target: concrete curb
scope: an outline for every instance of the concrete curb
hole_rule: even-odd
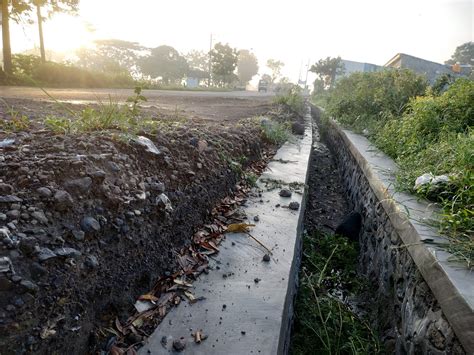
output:
[[[474,353],[474,273],[468,270],[463,266],[449,260],[450,254],[444,250],[432,244],[424,244],[423,240],[433,240],[437,242],[447,242],[438,234],[436,229],[426,224],[437,212],[433,205],[406,193],[395,191],[395,175],[397,167],[393,160],[378,150],[364,137],[347,130],[341,129],[335,122],[331,122],[331,129],[337,132],[363,172],[372,189],[388,215],[394,228],[402,240],[421,274],[439,303],[443,312],[468,355]]]
[[[307,190],[306,185],[312,142],[312,119],[307,107],[305,136],[294,141],[288,142],[279,149],[273,160],[256,183],[264,191],[259,195],[250,196],[243,209],[249,218],[249,222],[257,225],[251,229],[251,234],[272,250],[273,254],[269,262],[262,261],[265,250],[244,234],[239,233],[229,234],[220,246],[220,251],[216,258],[211,260],[214,270],[207,275],[202,275],[194,284],[193,292],[197,297],[202,296],[207,298],[192,305],[183,302],[177,307],[173,308],[149,338],[147,344],[139,350],[139,354],[165,354],[176,353],[172,348],[173,341],[184,337],[186,348],[179,354],[288,354],[294,300],[297,286],[299,265],[301,260],[302,234],[302,227]],[[300,186],[301,194],[293,192],[291,198],[279,197],[280,188],[269,189],[267,185],[271,185],[277,181],[287,188],[290,183]],[[199,344],[194,343],[191,333],[201,329],[208,338]],[[285,207],[292,201],[297,201],[300,206],[296,212]],[[259,222],[253,222],[254,216],[258,216]]]

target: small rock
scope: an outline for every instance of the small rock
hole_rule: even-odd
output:
[[[31,281],[27,280],[22,280],[20,283],[20,284],[27,292],[36,293],[39,289],[39,288],[36,284]]]
[[[86,216],[81,220],[80,225],[82,230],[87,233],[97,232],[99,231],[101,227],[99,222],[94,218],[89,216]]]
[[[49,259],[57,257],[57,256],[53,251],[48,248],[44,247],[46,248],[41,248],[38,254],[38,259],[42,262],[43,262]]]
[[[36,211],[31,214],[31,215],[34,219],[43,224],[47,224],[48,222],[48,220],[44,213],[45,212],[40,211]]]
[[[259,216],[257,215],[253,217],[253,220],[256,222],[260,221],[259,220]]]
[[[73,237],[78,241],[83,241],[85,238],[85,232],[81,230],[73,230],[72,233]]]
[[[184,350],[186,346],[186,342],[184,338],[179,338],[181,339],[174,340],[173,343],[173,349],[179,352],[183,351]]]
[[[282,189],[281,191],[280,189],[279,195],[282,197],[290,197],[292,196],[292,192],[290,190],[286,189]]]
[[[167,196],[163,193],[156,198],[156,204],[161,207],[164,207],[167,212],[172,212],[173,210],[171,203],[171,202]]]
[[[7,239],[5,238],[10,238],[10,232],[8,228],[6,227],[1,227],[0,230],[0,240]]]
[[[96,256],[92,255],[88,255],[85,260],[84,265],[90,269],[94,269],[98,267],[99,266],[99,262]]]
[[[14,272],[13,266],[11,261],[9,257],[0,257],[0,273],[13,272]]]
[[[106,172],[102,170],[99,170],[92,172],[90,175],[93,181],[98,182],[96,183],[100,184],[104,181],[106,176]]]
[[[19,210],[11,210],[6,213],[6,214],[9,219],[14,220],[19,218],[21,213]]]
[[[298,122],[294,122],[293,124],[292,122],[292,133],[296,135],[304,135],[305,131],[305,126],[302,124]]]
[[[139,136],[133,139],[133,141],[139,145],[145,147],[146,151],[155,155],[159,155],[163,154],[161,152],[155,145],[151,140],[143,136]]]
[[[0,213],[0,221],[5,221],[7,218],[6,214],[2,213]]]
[[[58,248],[54,250],[54,253],[60,256],[67,257],[76,258],[80,256],[81,254],[81,252],[73,248],[67,247],[61,247],[63,248]]]
[[[0,203],[15,203],[22,202],[22,199],[14,195],[1,195],[0,198]]]
[[[49,188],[45,187],[41,187],[36,190],[36,191],[41,197],[46,198],[50,198],[52,196],[52,192]]]
[[[35,262],[30,265],[30,269],[29,267],[31,277],[36,281],[37,281],[43,276],[47,274],[47,269],[40,265],[39,263]]]
[[[254,281],[256,283],[258,283],[262,280],[259,278],[255,278]]]
[[[13,186],[5,183],[0,183],[0,193],[3,194],[11,194],[13,191]]]
[[[86,194],[90,189],[92,185],[92,180],[89,176],[85,177],[68,181],[64,184],[65,187],[68,191],[78,193]]]
[[[155,182],[148,184],[148,189],[157,193],[160,194],[164,192],[165,192],[165,187],[164,183],[160,182]]]
[[[73,206],[73,200],[70,194],[67,192],[63,190],[59,190],[55,193],[54,198],[55,202],[55,206],[58,211],[63,211]]]
[[[271,259],[269,255],[267,254],[265,254],[262,259],[264,262],[269,262]]]
[[[37,244],[37,240],[33,237],[22,237],[20,241],[19,247],[23,254],[27,255],[27,256],[31,255],[35,252],[35,248]]]
[[[198,144],[197,145],[198,151],[201,153],[205,151],[208,147],[208,145],[207,141],[203,140],[199,140]]]
[[[11,139],[7,138],[8,139],[4,139],[0,141],[0,148],[8,147],[14,144],[15,143],[15,139]]]
[[[292,210],[298,210],[300,206],[301,205],[297,202],[295,201],[291,201],[288,207],[288,208]]]

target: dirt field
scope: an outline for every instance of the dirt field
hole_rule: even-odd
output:
[[[28,127],[0,130],[0,347],[2,354],[24,353],[79,354],[111,349],[118,337],[104,330],[125,323],[135,310],[133,306],[138,296],[146,294],[160,277],[170,277],[178,268],[177,255],[184,246],[189,245],[194,232],[213,217],[213,207],[224,198],[232,194],[243,170],[270,157],[276,147],[262,139],[262,128],[256,121],[242,119],[272,111],[271,115],[279,115],[278,108],[272,107],[269,101],[237,98],[200,97],[192,100],[172,98],[166,105],[179,105],[179,109],[147,107],[140,114],[158,122],[154,129],[129,136],[113,129],[72,134],[57,134],[43,125],[46,115],[68,116],[67,110],[51,102],[10,98],[0,108],[0,118],[11,120],[11,108],[28,117]],[[146,336],[146,332],[139,331],[122,340],[125,345],[139,344]],[[68,104],[68,109],[81,110],[87,106]],[[222,217],[222,225],[228,222],[228,217]]]

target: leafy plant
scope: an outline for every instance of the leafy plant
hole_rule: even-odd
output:
[[[10,118],[0,120],[0,128],[8,132],[15,132],[24,131],[28,129],[31,125],[29,118],[25,115],[23,115],[18,111],[11,107],[4,101],[7,108],[7,116]]]

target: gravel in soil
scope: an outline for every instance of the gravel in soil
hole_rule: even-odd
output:
[[[139,133],[139,137],[130,137],[113,130],[65,135],[56,134],[44,128],[42,121],[45,114],[57,109],[55,105],[23,100],[22,104],[31,120],[29,128],[14,132],[0,131],[0,142],[8,142],[0,147],[0,346],[2,354],[19,353],[86,353],[107,347],[97,330],[118,321],[124,323],[132,312],[136,298],[150,290],[160,275],[169,275],[178,268],[176,252],[189,243],[195,228],[210,218],[213,205],[233,191],[238,178],[235,162],[242,168],[260,159],[275,148],[262,141],[260,127],[249,121],[214,121],[190,119],[185,116],[173,121],[173,114],[158,112],[154,118],[165,122],[160,130]],[[142,337],[135,334],[127,342],[132,343]],[[85,106],[69,106],[74,109],[81,109]]]

